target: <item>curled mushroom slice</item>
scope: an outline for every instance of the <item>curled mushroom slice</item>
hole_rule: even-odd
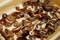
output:
[[[20,31],[21,27],[22,26],[12,29],[12,32],[15,33]]]
[[[6,25],[6,21],[7,22],[5,18],[2,18],[0,21],[0,22],[2,25]]]
[[[29,36],[29,40],[36,40],[36,37],[34,36]]]
[[[15,34],[19,37],[25,37],[29,35],[29,31],[22,29],[24,30],[21,30]]]
[[[5,22],[7,23],[3,26],[8,27],[12,26],[12,23],[9,22]]]
[[[17,37],[22,37],[22,30],[18,31],[20,32],[16,32]]]
[[[14,24],[15,27],[19,27],[21,24],[17,21],[15,21]]]
[[[1,19],[1,24],[7,27],[11,26],[12,24],[13,23],[7,22],[8,21],[4,18]]]
[[[60,18],[60,13],[57,12],[55,13],[59,20]]]
[[[22,34],[23,37],[25,37],[29,35],[29,31],[27,30],[22,30],[23,33]]]
[[[11,16],[13,15],[8,15],[7,18],[7,20],[13,23],[15,21],[15,17]]]
[[[54,5],[53,10],[54,13],[58,11],[59,9],[59,8],[55,6]]]
[[[3,30],[0,31],[2,37],[3,36],[6,40],[7,36],[6,34],[5,31],[1,31]]]
[[[60,27],[60,20],[57,20],[56,24],[55,22],[55,30],[59,25]]]
[[[8,30],[4,30],[6,31],[0,31],[1,35],[7,40],[8,37],[13,37],[13,33],[10,31]]]
[[[51,26],[49,26],[48,29],[47,33],[50,34],[54,33],[55,31],[55,29]]]
[[[6,36],[9,37],[13,37],[14,36],[13,32],[7,29],[5,29]]]
[[[33,25],[32,25],[25,27],[25,30],[31,31],[33,27]]]
[[[22,26],[25,26],[27,22],[26,20],[22,20]]]
[[[41,18],[42,19],[46,19],[46,20],[50,19],[50,16],[48,16],[47,12],[43,12],[43,13],[38,14],[42,16],[40,16]]]
[[[40,38],[40,32],[41,31],[37,30],[32,31],[34,32],[34,36],[37,36],[35,37]]]
[[[21,9],[18,7],[16,7],[16,10],[21,11],[19,12],[27,13],[26,7],[22,9]]]
[[[21,18],[20,17],[20,15],[18,15],[22,12],[13,12],[12,15],[14,17],[17,19]]]
[[[51,11],[49,12],[53,11],[53,7],[51,3],[47,4],[43,4],[42,7],[45,11]]]

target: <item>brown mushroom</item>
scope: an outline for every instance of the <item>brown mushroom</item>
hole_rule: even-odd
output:
[[[22,9],[21,9],[18,7],[16,7],[16,10],[21,11],[19,12],[27,13],[26,7]]]
[[[2,18],[0,21],[0,22],[2,25],[6,25],[6,21],[7,22],[5,18]]]
[[[40,38],[40,32],[41,31],[37,30],[32,31],[34,32],[34,36],[37,36],[35,37]]]
[[[21,18],[20,17],[20,13],[22,12],[13,12],[11,15],[17,19]]]
[[[0,31],[1,35],[6,39],[9,37],[13,37],[14,35],[12,31],[5,29],[5,31]]]
[[[5,31],[1,31],[3,30],[0,31],[2,37],[3,36],[6,40],[7,36],[6,34]]]
[[[15,21],[15,17],[11,16],[13,15],[8,15],[7,18],[7,20],[13,23]]]
[[[13,33],[19,32],[21,27],[18,27],[13,29],[12,30]]]
[[[15,27],[18,27],[22,24],[17,21],[15,21],[14,24]]]
[[[9,37],[13,37],[14,36],[13,32],[7,29],[5,29],[6,36]]]
[[[60,13],[57,12],[55,13],[59,20],[60,18]]]
[[[22,30],[18,32],[16,32],[17,37],[22,37]]]
[[[3,26],[8,27],[12,26],[12,23],[8,22],[5,23],[7,24]]]
[[[43,10],[47,11],[51,11],[49,12],[53,11],[53,5],[51,3],[45,4],[47,3],[43,3],[42,6]]]

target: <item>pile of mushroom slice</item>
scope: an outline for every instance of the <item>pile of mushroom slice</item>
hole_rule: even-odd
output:
[[[49,37],[49,35],[53,34],[57,28],[59,25],[60,27],[60,9],[57,7],[53,5],[55,4],[51,4],[53,3],[49,0],[45,0],[41,2],[42,1],[36,0],[31,0],[33,1],[30,0],[25,2],[24,2],[22,6],[24,7],[22,8],[18,6],[15,8],[17,11],[13,12],[12,13],[8,15],[9,14],[3,14],[1,19],[0,20],[0,30],[1,36],[5,38],[5,40],[14,40],[14,36],[16,35],[17,36],[16,40],[37,40],[38,39],[45,40],[43,39]],[[12,26],[13,26],[15,27],[11,30],[7,29],[8,28]],[[5,28],[6,29],[3,29],[3,25]],[[19,21],[18,22],[18,20],[19,20]],[[2,39],[1,38],[1,40],[2,40]]]

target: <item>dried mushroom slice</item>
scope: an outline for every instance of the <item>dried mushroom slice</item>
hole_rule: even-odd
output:
[[[9,37],[13,37],[14,36],[13,32],[7,29],[5,29],[6,36]]]
[[[16,27],[18,27],[22,24],[20,22],[16,21],[15,20],[14,25]]]
[[[13,12],[11,15],[17,19],[19,19],[21,17],[20,14],[22,12]]]
[[[5,18],[2,18],[0,21],[0,22],[2,25],[6,25],[6,21],[7,22]]]
[[[5,26],[8,27],[10,27],[12,24],[13,23],[7,22],[8,21],[4,18],[3,17],[0,21],[2,21],[0,23]]]
[[[22,37],[22,31],[18,31],[20,32],[16,32],[17,37]]]
[[[5,31],[0,31],[2,37],[3,36],[6,40],[7,36],[6,34]]]
[[[12,26],[12,23],[8,22],[7,21],[5,27],[9,27]]]
[[[11,32],[15,33],[20,31],[21,27],[18,27],[11,30],[13,31]]]
[[[45,11],[53,11],[53,6],[50,4],[43,4],[43,6],[42,6]],[[44,7],[44,5],[45,5],[45,6]]]
[[[15,17],[11,16],[13,15],[8,15],[7,18],[8,21],[10,21],[14,22],[15,21]]]
[[[16,10],[21,12],[26,13],[28,12],[28,9],[27,11],[25,6],[23,9],[21,9],[18,7],[16,7]]]
[[[59,20],[60,18],[60,13],[58,12],[55,13],[58,18]]]

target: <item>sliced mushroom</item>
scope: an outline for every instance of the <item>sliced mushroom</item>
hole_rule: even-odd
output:
[[[12,26],[12,23],[8,22],[7,21],[5,27],[9,27]]]
[[[21,11],[19,12],[27,13],[26,7],[22,9],[21,9],[18,7],[16,7],[16,10]]]
[[[52,4],[48,3],[50,4],[45,4],[45,2],[42,6],[43,10],[47,11],[51,11],[49,12],[53,11],[53,7]]]
[[[56,24],[55,22],[55,29],[57,29],[60,25],[60,20],[57,20]]]
[[[22,33],[21,35],[23,36],[21,37],[25,37],[29,35],[29,31],[28,30],[24,30],[23,28]]]
[[[22,26],[25,26],[27,22],[26,20],[22,20]]]
[[[18,27],[22,24],[17,21],[15,21],[14,24],[15,27]]]
[[[3,30],[0,31],[2,37],[3,36],[6,40],[7,36],[6,34],[5,31],[1,31]]]
[[[13,12],[12,15],[14,17],[17,19],[21,18],[20,17],[20,13],[22,12]]]
[[[13,33],[19,32],[21,27],[18,27],[13,29],[12,30]]]
[[[40,37],[40,32],[41,31],[37,30],[32,31],[34,32],[34,36],[38,37],[39,39]]]
[[[8,37],[13,37],[14,36],[12,31],[11,33],[11,31],[6,29],[5,31],[0,31],[1,35],[7,40]]]
[[[33,25],[32,25],[25,27],[25,30],[31,31],[33,27]]]
[[[7,29],[5,29],[6,36],[9,37],[13,37],[14,36],[13,32]]]
[[[5,18],[2,18],[0,21],[0,22],[2,25],[6,25],[6,21],[7,22]]]
[[[13,23],[15,21],[15,17],[11,16],[13,15],[8,15],[7,18],[7,20]]]
[[[29,36],[29,40],[36,40],[36,37],[34,36]]]
[[[55,13],[59,20],[60,18],[60,13],[57,12]]]
[[[22,30],[18,32],[16,32],[17,37],[22,37]]]

